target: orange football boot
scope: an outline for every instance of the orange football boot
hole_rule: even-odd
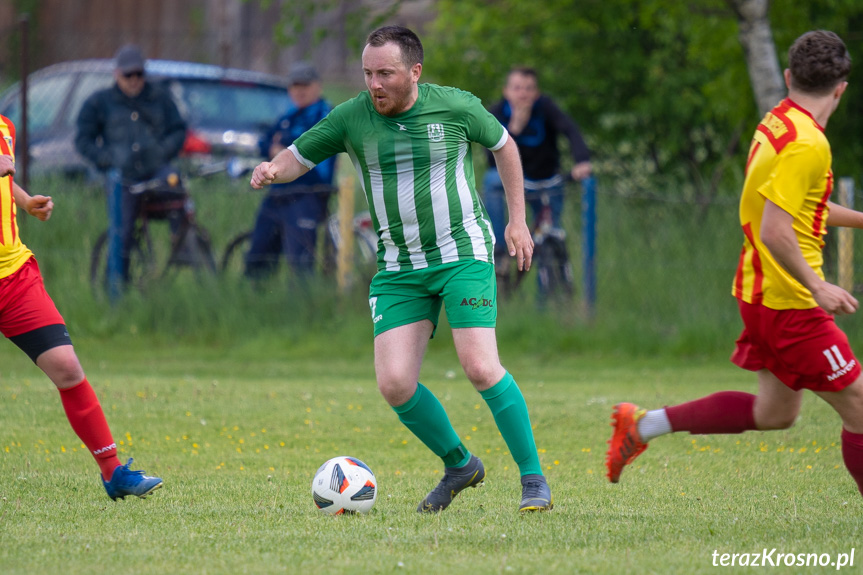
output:
[[[637,422],[645,415],[646,411],[631,403],[621,403],[614,406],[611,425],[614,429],[612,437],[608,442],[609,446],[606,457],[607,476],[611,483],[617,483],[625,465],[629,464],[648,447],[648,444],[642,441],[638,430]]]

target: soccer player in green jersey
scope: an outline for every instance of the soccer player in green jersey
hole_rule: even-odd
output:
[[[250,180],[253,188],[294,180],[325,159],[343,151],[349,155],[359,175],[378,236],[378,272],[371,282],[369,299],[375,334],[374,353],[378,388],[404,425],[445,463],[443,478],[418,506],[420,513],[444,510],[461,490],[481,484],[486,476],[482,462],[465,448],[438,399],[418,381],[424,354],[445,304],[458,357],[469,380],[486,402],[520,471],[522,487],[521,511],[551,510],[553,498],[542,472],[524,397],[510,374],[501,366],[496,345],[496,287],[493,258],[494,233],[476,190],[470,145],[474,141],[492,151],[504,185],[510,216],[505,235],[508,251],[523,270],[530,267],[534,242],[526,225],[522,168],[515,142],[475,96],[454,88],[419,83],[423,58],[422,42],[410,29],[389,25],[370,33],[361,59],[368,90],[340,105],[271,161],[257,165]]]

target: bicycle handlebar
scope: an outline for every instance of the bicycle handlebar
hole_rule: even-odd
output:
[[[179,193],[185,192],[185,187],[179,173],[173,172],[165,176],[158,177],[128,185],[128,191],[134,195],[138,195],[150,191],[172,192]]]
[[[268,186],[262,188],[267,194],[278,197],[299,194],[328,194],[336,192],[336,187],[328,184],[313,184],[307,185],[292,185],[285,188],[279,187],[275,188]]]

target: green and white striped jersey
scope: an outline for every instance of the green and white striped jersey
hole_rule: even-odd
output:
[[[505,145],[508,135],[500,122],[484,108],[478,98],[465,91],[431,84],[420,84],[417,102],[408,111],[392,117],[383,116],[375,110],[367,91],[333,109],[326,117],[296,140],[290,149],[301,163],[311,169],[318,163],[338,153],[348,153],[360,177],[378,237],[378,269],[390,271],[414,270],[462,260],[493,261],[493,234],[488,216],[477,194],[471,150],[471,141],[495,151]]]

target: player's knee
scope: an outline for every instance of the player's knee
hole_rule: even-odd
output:
[[[498,369],[493,365],[488,365],[486,362],[474,361],[472,362],[464,362],[463,367],[465,374],[471,383],[476,387],[480,389],[485,389],[490,387],[496,383],[500,378],[498,375]]]
[[[81,382],[84,378],[84,374],[82,366],[70,346],[64,346],[51,349],[45,352],[38,357],[36,363],[45,373],[57,387],[61,389],[71,387]]]
[[[765,415],[758,419],[758,430],[779,430],[791,428],[796,423],[798,412],[792,412],[778,413]]]
[[[395,377],[391,374],[383,376],[379,375],[377,379],[378,390],[387,402],[391,405],[400,405],[406,402],[415,392],[415,388],[416,382],[414,377],[412,382],[408,379]]]
[[[71,387],[78,384],[84,379],[85,375],[79,363],[70,361],[59,366],[50,377],[57,387],[61,389]]]

